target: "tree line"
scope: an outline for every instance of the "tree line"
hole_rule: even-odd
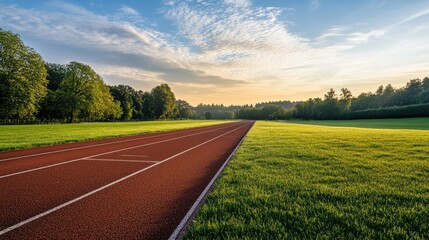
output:
[[[350,91],[346,88],[341,89],[339,97],[332,88],[324,97],[324,99],[318,98],[312,98],[298,105],[286,115],[290,118],[313,119],[317,120],[336,119],[350,119],[373,118],[387,118],[416,117],[429,116],[429,77],[421,79],[413,79],[406,83],[404,87],[396,89],[390,84],[385,87],[381,85],[373,92],[361,93],[357,98],[353,97]]]
[[[176,100],[175,95],[166,83],[155,87],[150,91],[144,92],[125,85],[113,86],[108,86],[98,74],[88,65],[74,61],[65,65],[61,64],[45,63],[42,57],[33,49],[24,45],[19,36],[11,32],[0,29],[0,122],[5,123],[48,122],[108,121],[121,120],[163,119],[189,117],[189,104],[183,101]]]
[[[259,103],[256,103],[255,106],[257,108],[262,108],[267,105],[274,105],[282,107],[287,110],[293,108],[298,104],[302,102],[295,102],[289,101],[285,100],[287,101],[271,101]]]

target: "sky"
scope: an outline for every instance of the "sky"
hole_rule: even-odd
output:
[[[47,62],[66,64],[71,61],[78,61],[90,65],[110,85],[124,84],[146,91],[162,83],[169,84],[179,100],[183,99],[194,105],[201,103],[244,104],[280,100],[305,100],[311,97],[321,97],[331,88],[338,90],[346,86],[356,96],[362,92],[375,91],[378,86],[390,84],[397,88],[402,87],[411,79],[429,76],[429,0],[423,0],[204,0],[114,1],[100,0],[76,1],[0,0],[0,28],[19,34],[26,45],[35,49]]]

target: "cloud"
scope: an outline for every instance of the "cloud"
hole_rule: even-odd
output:
[[[247,7],[251,5],[250,1],[248,0],[224,0],[225,3],[230,4],[237,7]]]
[[[320,5],[320,0],[310,0],[311,8],[314,9],[318,9]]]
[[[428,8],[424,10],[423,10],[412,15],[404,19],[397,24],[401,24],[409,22],[421,17],[428,15],[429,15],[429,8]]]
[[[372,30],[368,32],[358,32],[352,33],[348,36],[348,40],[353,43],[364,43],[368,42],[370,38],[377,38],[382,36],[386,34],[387,30],[381,29],[379,30]]]
[[[140,15],[136,10],[132,8],[127,6],[124,6],[120,8],[120,11],[125,14],[137,16],[141,16]]]
[[[171,83],[198,83],[202,85],[225,87],[243,84],[246,81],[235,80],[207,74],[202,70],[188,68],[179,64],[179,62],[185,61],[190,52],[179,44],[174,44],[169,36],[146,27],[142,28],[135,27],[132,23],[119,21],[116,14],[111,19],[107,16],[100,16],[74,5],[66,3],[55,3],[56,13],[47,14],[10,6],[3,7],[0,11],[0,20],[8,27],[33,36],[33,41],[45,48],[47,52],[60,52],[70,60],[79,60],[91,63],[132,68],[155,73],[158,78]],[[120,9],[121,14],[140,16],[138,12],[131,8],[125,6]],[[108,73],[112,76],[116,74]]]
[[[332,38],[344,36],[345,34],[345,32],[348,28],[344,26],[333,26],[327,30],[315,39],[315,41],[320,43],[330,39]]]

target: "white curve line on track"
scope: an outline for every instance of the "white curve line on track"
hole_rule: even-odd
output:
[[[136,175],[156,166],[168,161],[174,158],[190,151],[201,146],[213,141],[223,136],[235,131],[249,124],[245,124],[241,126],[225,133],[204,142],[197,145],[186,150],[176,154],[159,162],[128,175],[108,184],[94,190],[69,201],[60,205],[56,207],[39,214],[20,222],[14,225],[4,229],[0,231],[0,236],[4,234],[22,226],[38,219],[49,214],[65,207],[76,202],[94,194],[105,189]]]
[[[98,154],[85,157],[71,160],[59,163],[44,166],[22,171],[4,175],[0,176],[0,179],[18,175],[30,172],[41,170],[48,168],[57,166],[74,162],[82,160],[87,158],[91,158],[109,154],[123,151],[141,147],[158,144],[184,138],[193,136],[209,132],[211,132],[219,130],[220,129],[215,129],[217,130],[211,130],[192,134],[184,136],[174,138],[145,144],[135,146],[121,149],[103,153]],[[227,128],[232,126],[227,126],[229,127],[224,127],[221,129]]]

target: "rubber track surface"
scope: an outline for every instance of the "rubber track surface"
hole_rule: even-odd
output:
[[[163,133],[141,135],[13,151],[0,152],[0,239],[167,239],[172,233],[198,197],[237,145],[254,123],[249,121],[242,121],[227,124]]]

